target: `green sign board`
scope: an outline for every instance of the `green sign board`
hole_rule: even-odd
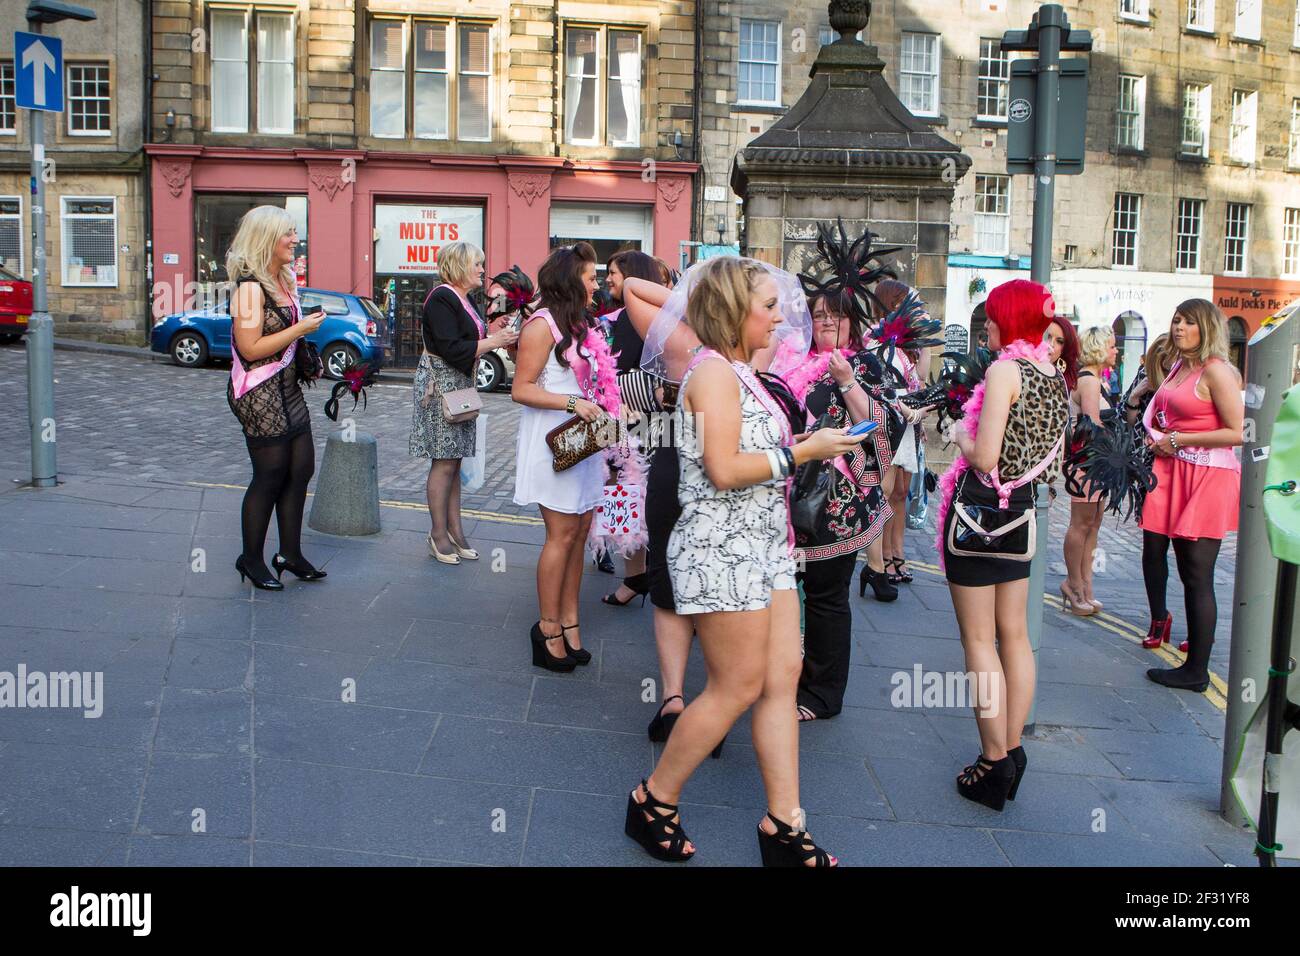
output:
[[[1088,82],[1088,60],[1084,58],[1062,59],[1058,104],[1056,171],[1058,175],[1078,175],[1084,170]],[[1008,114],[1007,155],[1007,171],[1011,174],[1034,174],[1035,111],[1037,107],[1037,58],[1012,61]]]

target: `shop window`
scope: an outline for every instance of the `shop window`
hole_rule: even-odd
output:
[[[295,122],[295,22],[292,14],[222,8],[211,11],[211,127],[214,132],[248,133],[251,127],[261,134],[293,134]]]
[[[16,135],[17,116],[15,92],[15,74],[13,61],[0,61],[0,135]]]
[[[114,197],[62,197],[61,202],[61,228],[62,286],[118,287],[116,227],[116,201]]]
[[[111,107],[110,70],[108,64],[69,64],[66,68],[66,113],[68,134],[75,136],[111,136]]]
[[[1241,374],[1244,382],[1246,376],[1247,344],[1248,338],[1246,322],[1239,316],[1234,316],[1229,319],[1228,327],[1229,337],[1229,359]]]
[[[306,284],[308,238],[307,201],[305,196],[274,194],[201,194],[195,194],[195,215],[196,281],[200,284],[201,294],[195,308],[222,308],[220,285],[227,281],[225,261],[241,217],[250,210],[260,205],[274,205],[286,209],[295,221],[299,240],[295,252],[294,270],[300,287]]]
[[[492,135],[492,26],[469,21],[383,18],[371,21],[369,75],[370,135],[378,138],[489,141]]]
[[[1117,353],[1117,362],[1111,382],[1112,405],[1117,404],[1117,395],[1122,394],[1128,388],[1141,365],[1147,349],[1147,329],[1143,317],[1135,312],[1127,311],[1117,316],[1112,325],[1112,331],[1116,339]]]
[[[642,39],[640,32],[592,27],[567,27],[565,34],[565,142],[578,145],[636,146],[640,143],[643,60]]]
[[[20,196],[0,196],[0,267],[18,276],[23,276],[23,250],[22,205]]]

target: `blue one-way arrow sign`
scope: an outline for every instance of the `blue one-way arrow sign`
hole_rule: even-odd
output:
[[[20,108],[59,112],[63,111],[62,56],[62,44],[60,39],[28,32],[15,31],[16,105]]]

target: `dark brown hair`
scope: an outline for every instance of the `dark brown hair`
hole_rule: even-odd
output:
[[[591,260],[582,255],[576,247],[558,247],[552,251],[540,268],[538,274],[538,288],[540,295],[540,306],[549,310],[562,337],[553,350],[561,367],[569,367],[564,353],[573,342],[585,339],[589,326],[587,312],[590,299],[582,277],[586,265],[595,262],[594,251]]]
[[[607,263],[607,268],[616,268],[625,277],[639,278],[662,285],[668,285],[668,277],[665,270],[659,261],[644,253],[636,250],[626,250],[612,255]]]

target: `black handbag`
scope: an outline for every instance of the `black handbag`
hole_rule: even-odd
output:
[[[797,536],[816,540],[829,498],[834,469],[833,462],[812,461],[802,465],[796,474],[791,496],[791,524]],[[823,415],[815,425],[814,430],[831,426],[831,416]]]
[[[316,346],[309,340],[301,337],[298,341],[294,359],[295,369],[298,381],[309,386],[321,377],[324,371],[323,364]]]
[[[970,476],[969,472],[964,475],[952,501],[952,517],[947,536],[947,551],[954,556],[999,559],[1023,562],[1031,560],[1036,549],[1036,518],[1033,505],[1023,509],[998,507],[996,493],[991,490],[985,496],[967,491]]]

